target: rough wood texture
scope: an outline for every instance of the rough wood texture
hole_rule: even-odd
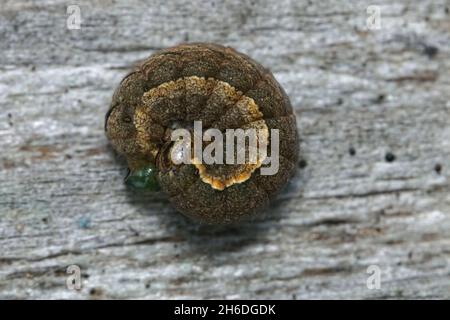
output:
[[[2,1],[0,12],[0,70],[0,298],[432,298],[450,298],[450,18],[448,1],[381,1],[381,30],[366,30],[366,8],[373,2],[323,1],[191,1],[80,1],[82,23],[80,31],[66,29],[66,2],[58,0],[34,1]],[[197,226],[174,211],[162,195],[132,194],[122,185],[126,165],[109,149],[103,130],[103,118],[116,85],[134,63],[157,49],[186,41],[212,41],[232,46],[270,67],[290,96],[298,117],[303,160],[298,175],[262,219],[227,228]],[[81,266],[84,287],[79,292],[66,289],[66,266],[74,264]],[[366,268],[374,264],[381,268],[381,289],[368,290]]]

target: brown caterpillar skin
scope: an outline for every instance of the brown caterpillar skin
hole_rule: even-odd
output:
[[[106,117],[105,128],[107,136],[115,149],[126,157],[131,171],[152,163],[158,170],[157,179],[163,191],[168,194],[171,202],[179,211],[192,218],[206,223],[221,224],[234,222],[261,210],[282,189],[296,169],[299,149],[296,121],[289,99],[271,73],[249,57],[230,48],[214,44],[195,43],[181,45],[160,51],[147,59],[139,67],[124,78],[114,93],[111,106]],[[203,131],[212,126],[221,130],[238,128],[261,127],[269,129],[279,129],[279,171],[274,175],[261,175],[259,168],[252,172],[243,165],[211,165],[205,167],[206,173],[218,178],[209,179],[224,189],[219,190],[200,178],[199,169],[191,164],[173,165],[167,152],[172,144],[169,133],[174,122],[191,123],[195,120],[203,120]],[[227,188],[219,181],[231,183]],[[248,176],[243,182],[229,182],[238,179],[242,180]]]

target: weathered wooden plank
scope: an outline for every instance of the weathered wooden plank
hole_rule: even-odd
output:
[[[67,30],[67,2],[59,0],[35,1],[4,1],[0,10],[0,151],[0,298],[418,298],[449,298],[450,220],[450,25],[448,1],[381,1],[381,30],[366,30],[366,9],[372,2],[322,1],[124,1],[79,1],[82,21],[81,30]],[[212,41],[236,47],[270,68],[291,97],[298,119],[302,160],[297,176],[261,219],[224,229],[199,226],[176,213],[162,195],[132,194],[122,184],[126,165],[114,156],[103,134],[103,118],[115,86],[134,63],[157,49],[186,41]],[[70,291],[65,286],[67,265],[78,264],[84,277],[82,291]],[[378,265],[381,271],[381,289],[369,290],[366,285],[368,265]]]

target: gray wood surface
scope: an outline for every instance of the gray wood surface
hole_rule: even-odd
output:
[[[277,0],[251,1],[165,1],[112,0],[80,1],[47,0],[43,1],[1,0],[0,13],[0,299],[72,298],[76,299],[95,298],[281,298],[285,299],[324,298],[450,298],[450,3],[446,1],[299,1]],[[158,49],[187,41],[210,41],[232,46],[270,67],[291,98],[297,117],[301,140],[301,161],[297,176],[270,208],[257,220],[226,228],[198,226],[174,211],[163,195],[135,194],[124,187],[125,163],[110,150],[103,131],[103,121],[113,90],[132,65]],[[66,267],[74,264],[81,267],[83,288],[79,291],[66,289]],[[66,7],[71,4],[80,4],[82,21],[80,30],[68,30]],[[367,6],[378,3],[381,10],[381,30],[366,29]],[[382,273],[380,289],[369,290],[366,284],[368,266],[377,265]]]

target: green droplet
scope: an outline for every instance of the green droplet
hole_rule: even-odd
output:
[[[147,166],[130,172],[130,173],[125,180],[126,185],[130,186],[137,189],[143,189],[153,191],[158,191],[160,188],[156,178],[157,171],[156,171],[155,167],[151,166]]]

